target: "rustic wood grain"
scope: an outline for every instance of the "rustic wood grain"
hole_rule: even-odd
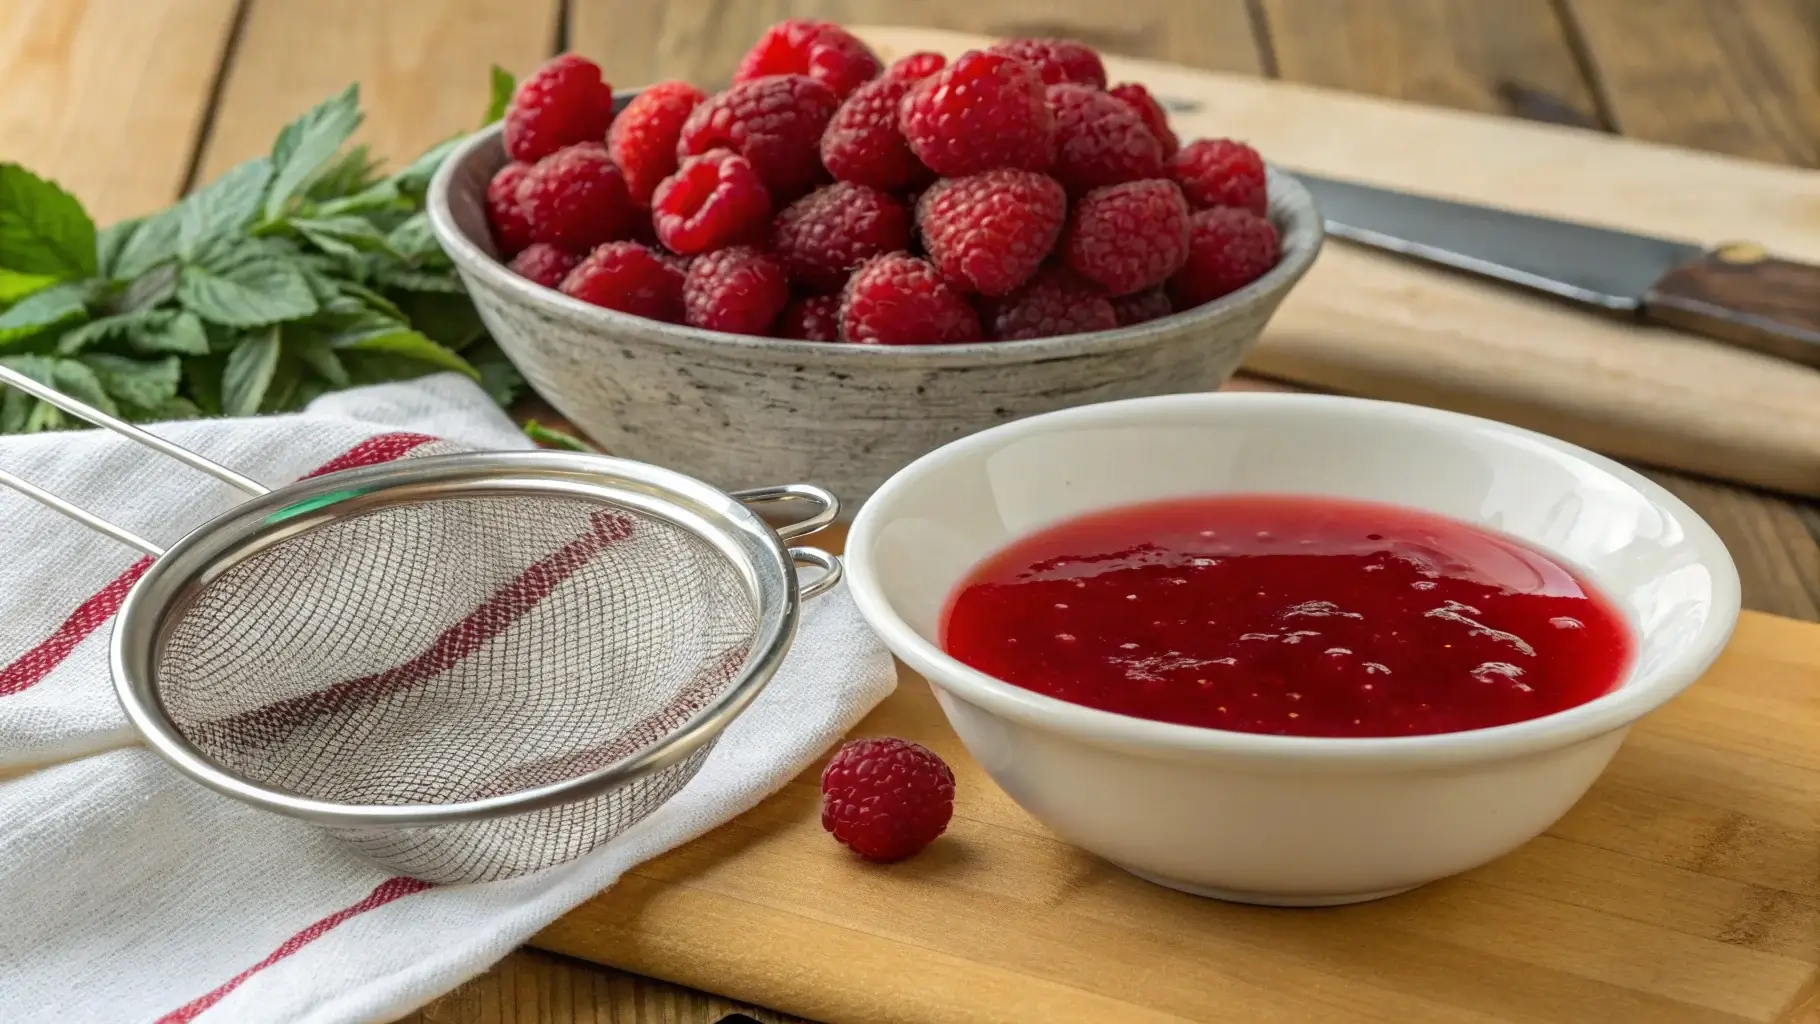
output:
[[[526,950],[508,957],[491,971],[401,1020],[398,1024],[704,1024],[739,1012],[764,1024],[794,1024],[796,1018],[593,964],[535,950]]]

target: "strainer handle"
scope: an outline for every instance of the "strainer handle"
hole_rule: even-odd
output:
[[[786,542],[816,533],[836,521],[840,510],[839,501],[831,492],[811,484],[788,484],[779,486],[763,487],[731,492],[731,496],[749,506],[788,502],[806,502],[818,506],[818,511],[809,517],[775,529],[779,537]]]
[[[821,575],[800,586],[799,597],[803,600],[811,599],[829,590],[839,582],[843,573],[842,561],[836,556],[820,549],[809,547],[790,547],[787,552],[795,563],[815,566],[824,570]]]

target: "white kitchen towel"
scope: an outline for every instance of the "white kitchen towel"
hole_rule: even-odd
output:
[[[774,681],[726,733],[692,783],[614,842],[577,861],[518,879],[437,888],[389,874],[355,857],[315,828],[238,804],[186,780],[132,741],[115,702],[104,656],[112,613],[136,576],[142,557],[7,491],[0,495],[0,768],[71,759],[0,784],[0,1019],[8,1022],[385,1021],[401,1015],[481,971],[561,913],[613,883],[625,870],[737,816],[796,775],[891,691],[895,677],[890,657],[863,624],[843,588],[807,603],[794,647]],[[272,486],[318,471],[455,448],[526,447],[525,440],[471,382],[448,375],[327,396],[297,416],[165,425],[155,431]],[[0,464],[163,544],[240,500],[234,490],[108,434],[85,432],[0,439]]]

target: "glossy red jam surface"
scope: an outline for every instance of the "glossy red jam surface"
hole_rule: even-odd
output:
[[[1613,689],[1628,666],[1632,646],[1627,625],[1616,608],[1563,565],[1515,540],[1446,518],[1390,506],[1301,497],[1217,496],[1126,507],[1065,522],[1019,540],[979,565],[950,597],[941,640],[951,656],[997,678],[1065,701],[1142,718],[1246,732],[1329,737],[1376,737],[1454,732],[1533,719],[1584,703]]]

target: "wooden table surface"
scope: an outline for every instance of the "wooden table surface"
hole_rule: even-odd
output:
[[[790,15],[869,23],[922,24],[994,34],[1066,35],[1117,52],[1510,116],[1556,121],[1655,141],[1810,167],[1820,164],[1820,0],[851,0],[0,0],[0,159],[20,161],[76,192],[101,224],[148,212],[267,146],[283,122],[350,81],[361,82],[368,116],[362,135],[379,153],[404,157],[473,124],[486,103],[486,68],[494,62],[522,75],[558,49],[573,48],[600,61],[614,84],[626,87],[673,76],[717,86],[765,24]],[[408,1019],[422,1023],[711,1022],[738,1010],[765,1022],[790,1019],[676,987],[526,950]],[[1676,474],[1652,473],[1714,524],[1739,562],[1748,608],[1820,621],[1820,508]]]

